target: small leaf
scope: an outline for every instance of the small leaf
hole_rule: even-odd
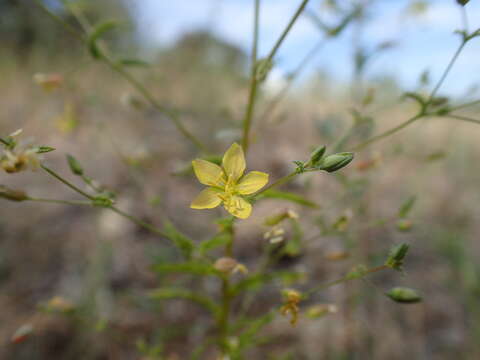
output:
[[[55,148],[47,146],[40,146],[35,149],[37,149],[37,153],[39,154],[44,153],[46,153],[56,150]]]
[[[443,159],[447,156],[447,153],[445,151],[441,150],[428,154],[426,158],[425,159],[426,162],[432,162],[437,161]]]
[[[114,20],[110,20],[97,25],[91,32],[87,40],[88,47],[91,54],[95,59],[99,59],[102,55],[101,51],[97,45],[97,41],[107,32],[119,26],[119,22]]]
[[[184,257],[189,260],[192,256],[193,251],[195,246],[193,241],[189,238],[177,230],[171,222],[167,221],[164,224],[164,231],[167,236],[179,249]]]
[[[273,321],[275,317],[273,312],[269,312],[264,315],[251,320],[248,322],[248,326],[239,337],[239,349],[244,349],[250,346],[254,345],[255,340],[260,330],[267,325]]]
[[[398,213],[398,217],[401,218],[406,218],[412,209],[415,204],[416,200],[416,196],[414,195],[410,197],[401,205],[401,206]]]
[[[84,172],[82,167],[75,157],[74,157],[71,155],[68,154],[66,155],[69,166],[72,173],[79,176],[82,176]]]
[[[289,192],[274,190],[271,190],[273,189],[265,191],[262,195],[262,197],[267,198],[273,198],[278,199],[285,200],[305,206],[313,208],[317,208],[318,206],[317,204],[309,200],[302,196]]]
[[[395,270],[399,271],[403,271],[403,266],[405,257],[408,252],[409,248],[409,245],[405,243],[401,243],[391,248],[389,255],[385,263],[385,265]]]
[[[356,266],[351,270],[349,272],[346,276],[346,279],[351,280],[361,278],[366,275],[368,270],[366,266],[362,264]]]
[[[122,59],[118,60],[119,63],[124,66],[141,67],[150,67],[151,65],[151,64],[143,60],[139,59],[135,59],[125,58],[126,59]]]
[[[150,292],[149,297],[157,300],[176,299],[182,299],[189,300],[198,304],[202,306],[216,316],[219,314],[220,310],[218,306],[214,301],[209,298],[202,295],[196,293],[188,289],[180,288],[160,288]]]
[[[210,239],[204,241],[200,243],[198,247],[198,251],[201,256],[204,256],[209,252],[219,247],[225,246],[226,245],[231,241],[231,237],[227,234],[219,234]]]
[[[191,261],[192,262],[178,263],[157,264],[153,266],[153,270],[162,273],[186,273],[196,275],[206,276],[210,275],[221,276],[221,273],[216,270],[211,264],[203,262]]]

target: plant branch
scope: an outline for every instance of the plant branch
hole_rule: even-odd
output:
[[[315,287],[304,293],[305,297],[311,295],[316,292],[323,290],[324,290],[333,286],[353,280],[357,279],[362,278],[370,274],[378,272],[384,270],[389,269],[390,267],[386,265],[383,265],[365,270],[360,276],[354,277],[348,276],[348,275],[336,280],[328,282],[322,285]]]
[[[287,26],[284,30],[267,57],[267,62],[271,62],[288,34],[299,17],[305,8],[309,1],[310,0],[303,0],[299,7],[297,9],[295,13]]]
[[[243,123],[243,132],[242,145],[245,155],[248,151],[249,145],[249,134],[253,117],[255,105],[257,94],[258,85],[257,72],[257,55],[258,49],[259,27],[260,0],[255,0],[254,20],[253,43],[251,59],[250,89],[248,102],[247,109]]]
[[[464,116],[453,114],[449,114],[444,116],[447,117],[455,119],[460,120],[477,124],[480,124],[480,120]]]
[[[46,166],[42,164],[41,167],[44,170],[59,181],[61,182],[76,192],[90,200],[95,200],[95,197],[85,192],[70,182],[54,171]]]
[[[155,109],[166,116],[172,122],[179,132],[199,149],[204,152],[207,152],[205,145],[186,128],[180,120],[176,111],[165,107],[160,104],[146,87],[123,68],[123,66],[115,61],[107,55],[105,51],[102,51],[99,59],[103,61],[112,70],[120,75],[136,89],[151,105]],[[61,25],[84,44],[87,45],[87,41],[86,37],[49,9],[39,0],[34,0],[36,4],[54,20]],[[89,24],[88,24],[81,18],[80,24],[84,27],[84,31],[88,31]],[[78,18],[79,17],[77,13],[73,11],[73,15]]]

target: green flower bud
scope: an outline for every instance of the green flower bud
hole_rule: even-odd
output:
[[[323,160],[319,168],[328,172],[333,172],[338,170],[344,167],[350,163],[354,159],[354,154],[350,152],[342,152],[344,153],[339,153],[327,156]]]
[[[420,295],[414,290],[409,288],[401,287],[395,287],[386,293],[386,295],[394,301],[396,302],[403,303],[417,303],[421,301],[422,299]]]
[[[463,6],[464,6],[471,0],[457,0],[457,3]]]
[[[70,169],[71,170],[73,174],[81,176],[83,175],[83,169],[79,162],[71,155],[67,155],[67,159]]]
[[[12,201],[21,201],[28,200],[28,197],[26,193],[20,190],[16,190],[8,188],[4,186],[0,186],[0,198],[3,198]]]
[[[325,153],[326,149],[326,146],[324,145],[316,148],[312,153],[310,159],[309,163],[310,161],[311,166],[317,166]]]
[[[409,245],[405,243],[401,243],[393,247],[392,248],[385,264],[387,266],[393,269],[400,271],[402,270],[403,262],[404,264],[404,259],[409,249]]]

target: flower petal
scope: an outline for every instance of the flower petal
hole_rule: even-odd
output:
[[[224,187],[224,175],[223,171],[220,166],[208,161],[201,159],[197,159],[192,161],[192,163],[195,174],[200,182],[205,185],[211,186],[215,186]]]
[[[239,182],[236,187],[237,192],[243,195],[251,194],[259,190],[265,186],[268,182],[269,176],[267,173],[256,171],[252,171],[245,175]]]
[[[198,196],[193,200],[190,206],[193,209],[209,209],[217,207],[221,202],[221,198],[217,195],[220,194],[216,190],[211,188],[207,188],[200,192]]]
[[[224,202],[224,206],[227,211],[231,214],[241,219],[245,219],[249,217],[252,211],[252,206],[251,204],[241,197],[237,196],[232,196],[228,201]]]
[[[225,171],[226,175],[231,177],[236,182],[243,174],[246,166],[245,159],[242,147],[236,143],[233,143],[229,149],[225,153],[223,158],[222,165]]]

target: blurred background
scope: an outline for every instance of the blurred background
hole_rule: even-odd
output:
[[[358,152],[354,162],[338,174],[309,173],[283,188],[300,196],[292,201],[267,199],[256,204],[252,218],[238,223],[235,257],[253,271],[259,266],[266,242],[264,218],[289,209],[299,214],[299,220],[285,226],[285,243],[289,248],[274,269],[294,272],[298,277],[279,279],[255,292],[249,313],[258,317],[281,302],[280,291],[284,286],[309,287],[344,276],[356,264],[380,264],[393,243],[406,242],[412,246],[403,275],[387,271],[319,293],[305,305],[334,304],[337,312],[315,319],[303,315],[295,328],[280,316],[264,329],[265,341],[248,351],[247,359],[478,359],[480,355],[480,267],[479,262],[479,129],[476,124],[445,118],[426,118],[395,135]],[[178,260],[179,254],[165,241],[106,209],[34,202],[15,203],[0,198],[0,359],[184,359],[213,332],[211,320],[201,309],[182,300],[154,301],[146,296],[147,292],[173,282],[218,294],[219,288],[213,279],[200,284],[187,277],[174,278],[153,272],[153,264]],[[457,29],[478,29],[480,4],[474,0],[463,9],[453,0],[373,0],[325,1],[312,0],[278,53],[273,70],[260,90],[253,130],[253,141],[247,162],[250,169],[268,172],[273,180],[291,172],[294,160],[306,160],[314,146],[325,144],[331,149],[348,151],[352,146],[415,115],[417,104],[401,96],[408,90],[429,95],[459,44]],[[194,211],[188,205],[201,188],[189,166],[199,151],[182,137],[165,116],[154,110],[130,84],[90,55],[86,47],[30,0],[0,0],[0,132],[3,137],[22,127],[24,140],[58,149],[43,156],[47,164],[75,182],[64,156],[73,153],[96,184],[115,192],[118,207],[160,227],[167,223],[198,242],[213,237],[217,228],[212,220],[224,210]],[[187,128],[219,156],[239,138],[248,95],[253,2],[249,0],[65,0],[43,0],[43,4],[78,31],[113,18],[122,24],[101,39],[116,59],[126,59],[124,68],[148,88],[161,104],[176,109]],[[480,41],[473,39],[464,50],[439,93],[458,105],[479,98],[478,59]],[[1,174],[1,185],[23,190],[34,197],[79,200],[77,195],[41,171]],[[259,53],[266,56],[301,1],[262,0]],[[423,294],[422,304],[398,305],[382,294],[393,286],[410,286]],[[462,115],[477,119],[479,106],[462,109]],[[199,359],[216,359],[214,349],[207,349]],[[399,210],[407,203],[414,204],[407,214]],[[49,90],[42,76],[54,81]]]

